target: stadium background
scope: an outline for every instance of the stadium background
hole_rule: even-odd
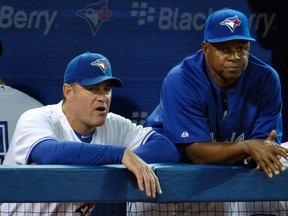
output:
[[[288,11],[283,5],[283,1],[267,0],[262,1],[252,0],[243,1],[229,0],[176,0],[147,0],[143,1],[135,0],[84,0],[80,1],[64,0],[53,1],[49,0],[0,0],[0,38],[4,46],[4,53],[0,60],[0,74],[7,84],[25,92],[37,99],[45,105],[57,102],[62,99],[62,83],[64,70],[70,59],[83,52],[89,51],[100,53],[108,57],[112,65],[113,73],[124,81],[124,88],[113,90],[113,98],[111,110],[123,115],[141,124],[158,103],[161,84],[164,77],[170,68],[190,53],[200,49],[202,40],[205,20],[213,11],[225,7],[230,7],[243,11],[249,19],[252,36],[256,38],[258,42],[253,42],[251,52],[273,66],[279,74],[282,82],[284,132],[283,141],[288,141],[287,98],[287,74],[286,70],[287,60],[287,30],[285,24],[285,17]]]

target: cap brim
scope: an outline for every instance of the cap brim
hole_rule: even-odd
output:
[[[79,84],[83,86],[90,86],[101,83],[102,82],[110,80],[112,81],[112,85],[115,87],[122,87],[123,84],[121,80],[117,78],[113,77],[105,76],[98,76],[100,77],[91,78],[83,80],[79,82],[76,82]]]
[[[237,40],[243,40],[252,41],[256,41],[255,39],[251,37],[247,37],[238,35],[234,35],[234,36],[225,37],[210,39],[206,40],[207,42],[216,43],[224,42],[228,41]]]

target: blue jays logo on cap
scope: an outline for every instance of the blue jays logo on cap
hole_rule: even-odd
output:
[[[204,41],[212,43],[217,43],[234,40],[240,40],[255,41],[255,39],[251,37],[249,29],[249,25],[248,21],[246,17],[242,12],[228,8],[224,8],[214,12],[207,18],[205,26],[204,35]]]
[[[100,68],[104,74],[106,73],[106,69],[109,67],[109,63],[104,59],[99,59],[91,63],[92,66],[96,66]]]
[[[228,27],[232,33],[236,27],[239,26],[240,26],[241,22],[238,18],[239,17],[235,15],[234,17],[230,17],[225,19],[224,21],[220,22],[220,25],[224,25]]]

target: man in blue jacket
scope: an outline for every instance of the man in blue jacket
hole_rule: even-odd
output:
[[[256,40],[251,37],[247,18],[241,11],[225,8],[212,13],[206,21],[202,49],[185,58],[169,72],[163,82],[161,91],[160,102],[154,111],[147,119],[146,126],[150,126],[170,139],[182,153],[183,162],[202,164],[240,165],[247,163],[251,167],[256,167],[261,170],[270,178],[286,169],[281,161],[281,157],[286,159],[288,150],[280,146],[282,135],[282,111],[281,87],[278,74],[273,68],[250,53],[250,42]]]

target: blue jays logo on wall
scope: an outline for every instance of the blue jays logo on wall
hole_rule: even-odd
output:
[[[76,14],[77,16],[82,18],[86,20],[89,25],[92,32],[93,36],[95,36],[102,23],[105,21],[108,21],[111,16],[112,16],[112,12],[108,9],[108,1],[106,0],[100,0],[98,2],[86,5],[83,9],[77,11]]]
[[[225,25],[229,28],[232,33],[233,33],[233,32],[237,26],[240,26],[241,22],[238,18],[239,17],[235,15],[234,17],[230,17],[225,19],[224,21],[220,22],[220,25]]]

